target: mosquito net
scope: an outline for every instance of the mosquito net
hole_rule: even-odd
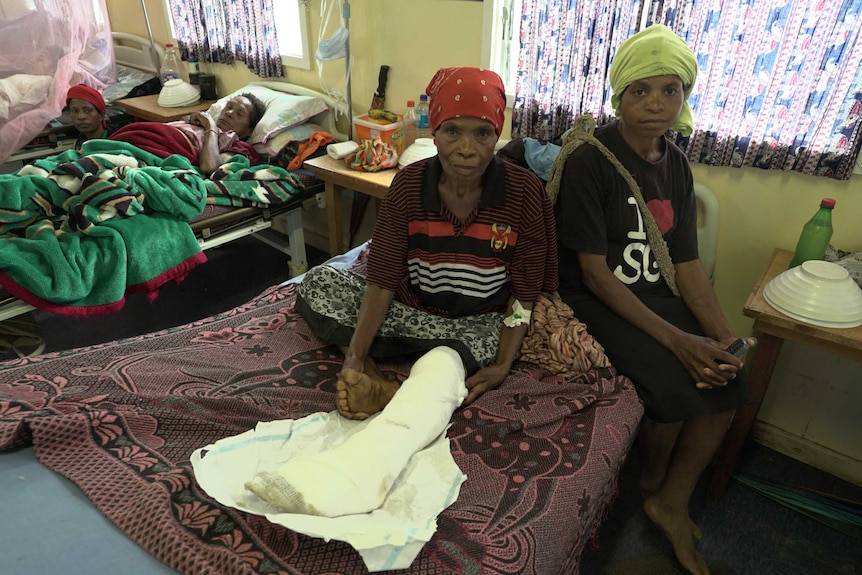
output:
[[[0,0],[0,162],[36,137],[49,123],[60,115],[65,104],[65,93],[72,84],[84,83],[100,90],[116,80],[111,32],[104,0]]]

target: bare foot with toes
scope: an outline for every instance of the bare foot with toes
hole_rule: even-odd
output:
[[[656,496],[658,489],[651,489],[647,486],[642,483],[640,486],[642,498],[645,502],[648,498]],[[699,526],[689,517],[689,521],[692,533],[696,543],[702,539],[702,532]]]
[[[363,420],[380,411],[387,405],[399,388],[398,384],[381,377],[373,376],[351,369],[343,369],[339,375],[336,385],[336,408],[342,416],[351,419]]]
[[[700,529],[690,518],[686,512],[676,513],[661,504],[658,498],[650,495],[644,502],[644,509],[650,519],[662,532],[672,545],[677,559],[686,571],[694,575],[709,575],[709,570],[705,560],[696,550],[695,545],[702,535]]]

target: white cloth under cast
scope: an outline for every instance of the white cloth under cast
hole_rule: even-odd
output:
[[[436,517],[457,499],[461,485],[466,479],[453,460],[445,431],[451,414],[441,418],[443,427],[437,437],[410,458],[379,508],[367,513],[330,518],[299,514],[280,513],[272,506],[246,491],[243,485],[258,471],[275,472],[295,456],[327,451],[338,446],[365,429],[383,413],[364,421],[348,420],[334,411],[330,413],[315,413],[298,420],[285,420],[259,423],[256,428],[197,450],[190,456],[196,480],[207,493],[222,504],[266,517],[272,522],[309,536],[345,541],[359,552],[370,572],[407,568],[436,530]],[[414,395],[411,403],[427,408],[429,398],[423,393],[418,401]],[[467,394],[464,388],[458,391],[456,408]],[[459,373],[464,373],[458,358]]]

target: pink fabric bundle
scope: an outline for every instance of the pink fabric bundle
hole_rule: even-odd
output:
[[[24,85],[44,87],[38,99],[28,98],[18,101],[9,98],[10,91],[0,91],[0,110],[6,107],[6,114],[0,114],[0,163],[32,140],[45,128],[46,120],[60,116],[65,105],[68,87],[83,82],[100,90],[116,80],[116,68],[113,55],[113,43],[104,41],[111,33],[104,1],[82,2],[78,0],[55,0],[38,3],[39,9],[16,8],[12,2],[3,2],[6,12],[0,22],[0,78],[19,77],[18,87]]]
[[[561,300],[557,292],[551,294],[545,293],[539,296],[532,311],[532,322],[528,333],[523,340],[519,359],[539,365],[556,374],[567,376],[576,376],[601,367],[609,367],[610,363],[602,347],[587,331],[587,326],[574,317],[573,310]]]

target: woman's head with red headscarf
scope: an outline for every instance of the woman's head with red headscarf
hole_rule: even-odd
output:
[[[461,117],[471,117],[489,121],[494,127],[498,138],[501,134],[505,118],[506,97],[504,85],[500,76],[491,70],[473,67],[451,67],[438,70],[429,83],[426,92],[429,97],[429,128],[433,134],[444,120]]]
[[[445,175],[446,185],[466,189],[481,190],[483,175],[493,159],[496,144],[503,128],[505,103],[505,92],[503,82],[497,74],[489,70],[471,67],[440,68],[431,80],[426,91],[429,96],[429,127],[435,139],[438,159]]]
[[[70,88],[67,93],[67,104],[69,108],[69,113],[73,124],[78,131],[86,135],[88,139],[102,137],[107,125],[105,100],[97,90],[83,84],[79,84]]]

